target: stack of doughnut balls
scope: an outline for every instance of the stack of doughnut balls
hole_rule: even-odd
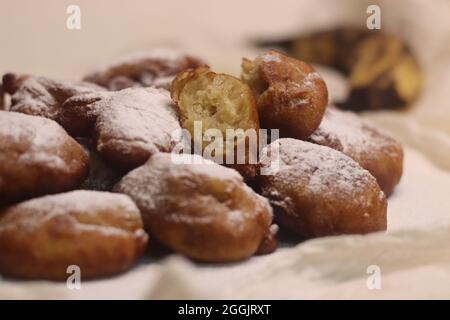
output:
[[[0,274],[7,277],[29,279],[66,280],[68,266],[78,265],[83,279],[105,277],[130,269],[147,250],[155,247],[168,249],[200,262],[232,262],[246,259],[255,254],[267,254],[276,251],[278,226],[298,240],[344,234],[363,234],[386,230],[387,197],[401,179],[403,156],[401,145],[354,114],[337,110],[328,104],[327,88],[322,78],[310,65],[275,51],[268,51],[251,60],[243,59],[241,78],[211,71],[201,60],[182,53],[158,49],[127,58],[89,75],[79,82],[60,81],[33,75],[8,73],[3,76],[0,121]],[[246,157],[245,163],[221,165],[198,154],[172,152],[178,143],[173,133],[186,128],[194,137],[194,121],[202,121],[202,131],[215,128],[223,132],[230,129],[279,129],[281,139],[267,144],[256,163]],[[236,148],[246,140],[242,137],[232,141]],[[279,163],[277,171],[271,165],[275,153]]]

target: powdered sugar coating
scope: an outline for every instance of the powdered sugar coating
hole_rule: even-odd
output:
[[[172,80],[176,74],[189,68],[195,68],[202,64],[200,60],[185,54],[177,50],[166,48],[155,48],[155,49],[137,52],[121,58],[107,65],[101,69],[85,77],[85,81],[93,82],[98,84],[111,90],[118,90],[130,87],[142,86],[146,87],[151,86],[158,88],[162,88],[169,89]]]
[[[386,197],[379,187],[374,177],[356,162],[342,153],[330,148],[299,140],[282,138],[268,146],[268,153],[261,156],[261,166],[266,169],[277,156],[276,148],[278,142],[279,168],[275,167],[265,175],[258,177],[262,194],[268,198],[275,209],[280,224],[304,237],[312,237],[338,234],[359,233],[367,233],[386,229]]]
[[[61,157],[57,150],[63,148],[70,138],[61,126],[51,120],[42,117],[30,116],[15,112],[0,111],[0,135],[1,139],[6,141],[7,145],[14,146],[23,145],[17,150],[14,151],[18,153],[17,163],[27,165],[44,165],[62,170],[67,168],[66,160]],[[6,150],[6,144],[1,144],[2,153],[12,152],[12,150]]]
[[[309,89],[314,90],[314,81],[320,79],[321,79],[321,77],[318,72],[314,71],[307,74],[306,75],[303,80],[302,83],[303,86],[308,88]]]
[[[309,137],[308,141],[335,149],[344,153],[357,162],[364,168],[368,170],[377,180],[381,188],[386,194],[390,194],[401,179],[403,168],[403,152],[401,144],[396,141],[388,135],[362,119],[352,112],[344,112],[329,106],[318,129]]]
[[[44,77],[28,76],[24,76],[25,80],[20,85],[18,89],[12,96],[11,107],[11,111],[21,112],[27,114],[41,116],[54,120],[56,120],[59,114],[61,106],[65,100],[76,94],[86,93],[100,90],[102,89],[94,84],[83,82],[72,82],[61,80],[55,80]]]
[[[132,220],[140,220],[139,210],[134,203],[128,196],[119,194],[104,192],[78,190],[65,193],[50,195],[32,199],[21,203],[11,208],[21,216],[21,228],[23,233],[30,233],[34,232],[46,222],[54,219],[58,216],[65,215],[72,216],[74,222],[77,221],[77,227],[81,230],[88,230],[93,227],[99,232],[103,233],[120,234],[134,226],[135,222]],[[6,228],[11,228],[16,227],[15,224],[9,224],[8,215],[0,221],[0,232]],[[117,221],[113,220],[101,219],[105,214],[113,216],[118,214],[116,213],[120,211],[119,217],[121,221],[117,226]],[[132,221],[132,224],[127,225],[127,221]]]
[[[308,140],[316,144],[327,145],[336,149],[348,155],[374,152],[372,151],[385,149],[388,153],[390,148],[383,148],[391,145],[396,142],[385,133],[366,122],[362,118],[358,117],[355,113],[351,112],[340,111],[332,107],[328,107],[318,129],[312,134]]]
[[[267,200],[254,193],[251,189],[244,184],[243,178],[236,170],[219,165],[196,154],[180,154],[158,153],[150,158],[145,165],[134,170],[128,174],[122,179],[117,187],[119,191],[130,195],[137,202],[139,206],[147,209],[154,214],[158,214],[159,201],[171,196],[171,190],[170,185],[172,181],[195,180],[201,180],[205,179],[226,182],[226,187],[220,192],[229,193],[237,184],[247,194],[257,199],[263,205],[269,207]],[[173,213],[169,219],[179,219],[185,222],[189,222],[194,223],[198,222],[203,223],[213,221],[207,217],[180,217],[179,213]],[[246,217],[240,212],[230,212],[229,217],[231,221],[237,221],[236,214],[240,214],[242,218]]]
[[[276,55],[265,54],[261,56],[262,61],[267,63],[268,62],[279,62],[282,60]]]
[[[127,270],[141,255],[145,249],[148,237],[143,229],[142,220],[136,206],[130,198],[124,195],[92,191],[74,191],[29,200],[7,208],[0,215],[0,273],[22,278],[35,279],[67,280],[67,266],[76,265],[81,269],[83,279],[110,275]]]
[[[103,100],[100,104],[105,104],[105,112],[101,112],[97,120],[96,126],[99,137],[97,141],[97,149],[101,152],[105,144],[119,143],[121,149],[124,153],[128,153],[130,148],[139,148],[145,150],[151,155],[159,151],[170,151],[172,143],[171,134],[180,128],[175,109],[173,107],[167,91],[150,88],[145,89],[135,88],[130,88],[118,92],[112,95],[110,99]]]
[[[131,169],[142,164],[152,155],[158,152],[170,152],[176,143],[172,138],[173,134],[181,129],[178,120],[178,116],[167,91],[163,89],[147,88],[129,88],[114,92],[98,92],[94,94],[76,96],[66,101],[62,115],[63,123],[72,124],[76,122],[71,120],[72,114],[76,114],[76,121],[89,122],[95,123],[94,128],[96,140],[96,148],[103,157],[113,164],[126,169]]]
[[[235,261],[248,257],[256,252],[271,223],[271,210],[267,200],[258,195],[246,185],[238,172],[202,158],[198,155],[157,153],[150,158],[146,164],[128,173],[116,186],[116,190],[127,194],[134,199],[142,213],[145,225],[160,242],[178,252],[203,261]]]
[[[304,181],[304,187],[303,192],[314,195],[319,195],[331,192],[337,192],[344,197],[350,197],[361,190],[368,184],[374,182],[374,178],[370,175],[368,171],[361,168],[357,163],[347,156],[330,148],[325,147],[293,139],[287,138],[285,139],[280,139],[279,156],[280,162],[279,169],[273,169],[273,172],[268,172],[272,179],[277,180],[288,186],[290,185],[294,186],[300,181]],[[270,167],[270,157],[263,152],[261,159],[262,166]]]
[[[40,195],[70,190],[80,185],[88,173],[88,159],[87,155],[78,143],[66,133],[62,127],[52,120],[45,118],[14,112],[0,111],[0,204],[8,204]]]

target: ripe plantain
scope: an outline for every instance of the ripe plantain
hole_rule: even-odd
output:
[[[416,59],[407,45],[398,38],[379,31],[375,31],[359,29],[336,29],[316,33],[281,42],[270,42],[260,43],[260,45],[267,46],[280,45],[295,58],[309,62],[330,66],[344,73],[349,81],[350,93],[346,100],[337,104],[342,108],[356,111],[380,109],[399,109],[404,108],[412,104],[420,94],[422,83],[422,77],[420,67]]]

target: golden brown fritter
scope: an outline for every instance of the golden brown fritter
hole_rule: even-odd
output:
[[[27,115],[14,112],[0,111],[0,203],[10,203],[40,195],[65,191],[78,187],[88,174],[88,157],[79,144],[66,133],[62,127],[52,120],[41,117]]]
[[[216,262],[224,262],[242,260],[254,254],[263,240],[272,221],[271,210],[267,200],[256,194],[247,186],[237,171],[216,164],[197,155],[185,155],[159,153],[151,157],[146,164],[132,171],[121,180],[115,189],[130,196],[140,208],[146,228],[158,241],[175,251],[199,261]]]
[[[268,198],[274,209],[276,221],[282,226],[305,238],[345,234],[362,234],[385,230],[387,226],[386,212],[387,208],[387,202],[386,197],[379,187],[374,177],[356,162],[342,153],[330,148],[294,139],[281,139],[271,144],[261,159],[262,168],[269,168],[272,163],[272,168],[259,177],[259,181],[262,194]],[[278,167],[273,164],[279,154]]]
[[[258,111],[262,127],[269,129],[280,129],[280,137],[290,137],[300,139],[306,139],[319,125],[328,102],[328,94],[326,84],[317,72],[305,62],[291,58],[275,51],[269,51],[260,55],[253,61],[243,58],[241,79],[249,84],[255,94]]]
[[[138,209],[129,197],[123,195],[103,192],[89,191],[74,191],[71,192],[37,198],[23,202],[0,212],[0,274],[8,276],[27,279],[65,280],[70,276],[67,272],[68,267],[74,265],[79,267],[81,272],[81,279],[87,279],[106,276],[125,271],[130,268],[143,253],[147,242],[147,235],[142,227],[142,221]]]
[[[376,179],[381,188],[387,195],[391,194],[395,187],[399,182],[401,178],[403,170],[403,150],[401,144],[351,112],[346,112],[340,111],[332,107],[328,107],[320,126],[310,137],[308,141],[329,147],[342,152],[357,162],[364,168],[368,170]]]
[[[114,92],[98,92],[75,96],[67,100],[63,105],[59,121],[68,132],[75,136],[94,137],[97,151],[108,163],[124,170],[128,170],[143,164],[152,155],[158,152],[170,152],[176,144],[173,138],[173,134],[181,129],[175,109],[167,91],[163,89],[145,88],[130,88]]]
[[[9,107],[10,111],[14,111],[37,116],[42,116],[57,121],[62,104],[66,100],[74,95],[105,90],[94,84],[83,82],[72,82],[52,79],[45,77],[35,76],[23,74],[18,74],[8,73],[3,76],[3,85],[5,92],[11,95],[11,104]]]

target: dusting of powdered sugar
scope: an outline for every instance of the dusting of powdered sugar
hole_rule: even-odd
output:
[[[271,212],[270,206],[267,200],[253,192],[243,181],[242,177],[236,170],[219,165],[198,155],[158,153],[150,158],[146,164],[132,171],[123,178],[116,187],[117,191],[130,195],[144,212],[151,214],[160,214],[161,203],[167,203],[172,197],[178,201],[178,207],[190,206],[192,200],[189,194],[174,193],[170,186],[173,183],[192,184],[192,192],[196,192],[195,185],[205,179],[226,182],[231,188],[227,189],[226,185],[221,185],[224,199],[216,198],[217,204],[221,209],[227,223],[238,231],[244,222],[254,218],[262,212]],[[189,215],[183,212],[166,212],[164,218],[170,221],[188,224],[208,224],[216,221],[216,215]],[[246,207],[239,208],[239,201],[236,208],[230,199],[226,200],[226,194],[235,188],[239,188],[242,193],[252,201],[254,205],[250,208],[247,202]],[[210,194],[206,191],[202,196],[207,197],[216,197],[216,191],[212,190]]]
[[[308,105],[310,103],[310,99],[306,98],[296,98],[289,100],[288,105],[290,107],[298,107],[300,105]]]
[[[44,164],[53,167],[64,169],[66,164],[64,160],[58,156],[56,150],[62,149],[69,138],[66,132],[55,121],[40,117],[27,115],[15,112],[0,111],[0,137],[8,141],[10,146],[16,146],[21,145],[22,147],[14,150],[19,153],[17,162],[27,164]],[[1,152],[12,152],[12,150],[4,150]],[[0,146],[1,150],[5,146]]]
[[[178,120],[177,114],[167,91],[163,89],[147,88],[128,88],[105,96],[94,104],[98,105],[94,108],[99,113],[96,124],[97,134],[97,150],[102,151],[106,144],[115,144],[115,149],[124,154],[127,154],[131,148],[138,148],[147,151],[150,155],[160,151],[170,151],[173,146],[172,136],[174,132],[181,129]]]
[[[227,213],[225,221],[235,230],[239,231],[243,231],[245,229],[246,223],[246,222],[256,216],[254,211],[253,211],[232,210]]]
[[[279,139],[279,153],[280,165],[277,171],[271,172],[272,176],[267,177],[272,180],[274,185],[282,185],[290,189],[302,188],[302,192],[314,195],[320,195],[332,192],[338,194],[350,197],[365,189],[367,185],[375,181],[368,171],[362,168],[353,160],[342,153],[330,148],[298,140],[288,138],[286,139]],[[261,164],[265,167],[270,166],[270,156],[264,155],[261,160]],[[269,188],[264,192],[273,198],[278,198],[273,194],[278,192],[277,188],[273,189]],[[287,201],[287,199],[278,199],[281,201]]]
[[[32,199],[18,205],[22,208],[33,208],[55,214],[63,214],[69,212],[82,212],[95,214],[96,212],[109,210],[118,206],[128,214],[135,215],[137,211],[137,207],[128,196],[121,194],[106,192],[81,190],[74,191]]]
[[[198,175],[221,180],[233,180],[242,182],[243,178],[236,170],[219,165],[212,161],[204,158],[196,154],[158,154],[155,160],[159,164],[167,167],[168,173],[174,177],[178,177],[186,175]],[[167,161],[171,161],[173,163],[180,163],[167,166]],[[158,158],[165,159],[158,161]]]
[[[321,76],[315,71],[306,74],[301,81],[294,81],[290,79],[286,80],[289,87],[294,87],[296,91],[304,93],[303,97],[293,99],[289,100],[289,106],[295,106],[302,105],[311,103],[311,98],[316,92],[317,88],[315,84],[315,80],[322,80]],[[298,66],[294,66],[299,74],[304,73]]]
[[[262,57],[262,61],[266,63],[273,62],[281,62],[281,60],[279,56],[278,55],[268,54],[263,54]]]
[[[143,207],[152,210],[157,207],[157,202],[162,190],[168,189],[167,182],[170,179],[183,179],[197,176],[221,180],[231,180],[243,183],[243,178],[236,170],[224,167],[217,164],[198,155],[182,154],[156,153],[142,166],[137,168],[126,175],[119,183],[116,187],[117,190],[131,196],[137,202],[139,207]],[[170,189],[166,191],[170,194]]]
[[[274,51],[270,51],[261,55],[256,60],[260,65],[262,72],[266,74],[268,87],[264,94],[272,98],[271,111],[275,114],[284,113],[287,108],[292,109],[296,109],[300,107],[309,107],[313,105],[315,99],[319,94],[318,89],[322,87],[317,85],[318,81],[324,82],[318,72],[305,67],[301,61],[288,57]]]
[[[300,75],[305,75],[300,82],[294,81],[290,79],[286,79],[289,85],[296,86],[303,89],[308,90],[314,89],[314,84],[315,80],[322,80],[322,79],[318,72],[314,71],[305,74],[305,71],[301,70],[298,64],[301,61],[296,61],[295,59],[287,57],[282,58],[283,56],[277,52],[271,51],[261,55],[262,62],[266,63],[289,64],[290,68],[292,68]],[[295,60],[295,63],[291,62]]]
[[[352,112],[348,112],[340,111],[332,107],[328,107],[325,113],[319,128],[309,137],[309,141],[318,144],[328,146],[347,154],[352,155],[360,154],[368,151],[381,150],[393,143],[393,139],[365,121]]]
[[[97,83],[112,90],[117,90],[129,87],[149,86],[169,89],[172,78],[179,72],[189,68],[193,68],[202,64],[199,59],[185,54],[180,51],[168,48],[157,48],[150,50],[137,52],[121,58],[103,67],[102,69],[87,76],[85,80]]]
[[[302,84],[304,87],[313,88],[315,79],[316,80],[320,80],[322,79],[318,72],[314,72],[316,71],[306,74],[306,75],[303,79]]]
[[[57,116],[57,109],[54,107],[57,103],[55,97],[50,94],[50,93],[40,80],[40,78],[30,77],[24,81],[19,90],[14,93],[11,98],[11,110],[21,112],[28,114],[44,116],[53,119]]]
[[[71,82],[63,80],[55,80],[43,77],[30,76],[22,83],[20,87],[12,96],[11,107],[10,106],[11,111],[21,112],[27,114],[41,116],[54,120],[58,117],[62,105],[64,101],[76,94],[89,93],[103,89],[95,84],[84,82]]]
[[[2,228],[15,227],[16,218],[11,217],[12,223],[9,223],[8,212],[12,212],[19,215],[20,221],[21,232],[27,233],[31,233],[47,222],[62,215],[67,217],[71,217],[76,224],[76,228],[80,231],[87,230],[95,230],[96,232],[117,234],[124,232],[119,227],[109,224],[101,215],[106,213],[112,215],[120,214],[120,219],[123,221],[140,219],[140,214],[138,209],[134,203],[128,196],[114,193],[93,191],[78,190],[59,194],[45,196],[25,201],[17,205],[11,207],[6,211],[5,218],[0,220],[0,231]]]

